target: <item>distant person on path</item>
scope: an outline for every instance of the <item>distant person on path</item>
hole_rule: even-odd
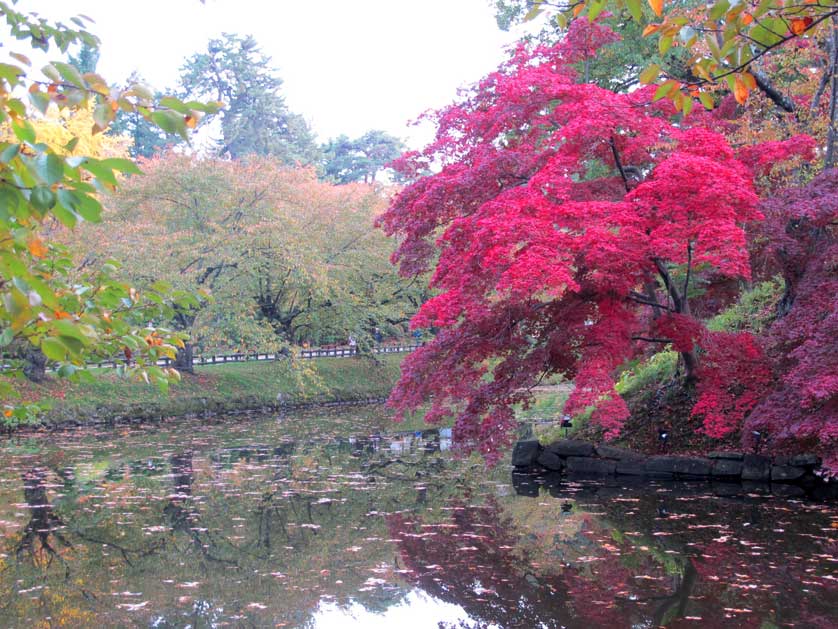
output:
[[[355,354],[357,349],[357,343],[355,339],[352,335],[349,335],[348,339],[348,343],[350,350],[350,354]]]

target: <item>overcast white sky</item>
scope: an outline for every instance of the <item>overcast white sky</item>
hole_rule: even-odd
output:
[[[453,100],[457,88],[474,82],[496,67],[504,56],[503,50],[515,37],[496,28],[490,0],[205,0],[145,0],[139,3],[122,0],[21,0],[19,10],[38,10],[43,16],[60,19],[83,13],[96,20],[91,30],[102,39],[100,73],[112,82],[121,81],[136,69],[156,88],[173,87],[184,58],[205,47],[208,40],[225,32],[253,35],[274,63],[285,82],[284,93],[289,107],[307,118],[321,141],[344,132],[353,137],[375,127],[409,140],[412,145],[428,140],[428,131],[409,130],[406,123],[427,109],[443,106]]]

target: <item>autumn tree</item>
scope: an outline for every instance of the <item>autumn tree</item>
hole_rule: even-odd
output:
[[[200,309],[175,313],[174,326],[190,335],[191,344],[206,351],[276,351],[294,344],[345,341],[349,333],[360,339],[378,327],[387,334],[402,329],[421,301],[420,286],[401,281],[387,260],[393,246],[373,225],[374,217],[382,211],[386,202],[380,192],[362,184],[338,186],[318,180],[312,169],[288,169],[278,159],[253,157],[243,161],[192,158],[181,155],[167,155],[143,162],[144,176],[134,177],[108,199],[104,224],[79,231],[79,248],[95,248],[101,258],[116,257],[125,260],[124,277],[142,287],[154,287],[161,281],[183,290],[207,293]]]
[[[640,72],[653,63],[660,66],[667,65],[675,74],[689,70],[678,65],[683,55],[662,55],[654,38],[642,36],[644,28],[654,15],[651,7],[643,7],[640,19],[635,19],[625,11],[603,14],[596,19],[621,36],[612,38],[607,41],[589,41],[575,66],[580,79],[617,92],[633,89],[638,85]],[[567,22],[563,19],[536,19],[543,13],[550,16],[548,6],[537,6],[530,0],[497,0],[495,4],[495,16],[499,29],[507,31],[524,22],[531,32],[536,24],[539,28],[525,37],[552,46],[567,35]],[[591,35],[591,31],[586,31],[586,35]]]
[[[264,54],[253,37],[225,33],[222,38],[209,40],[206,51],[198,53],[187,59],[181,69],[180,82],[184,96],[190,98],[214,99],[225,104],[220,114],[222,137],[219,148],[219,154],[237,158],[252,154],[277,157],[287,164],[313,164],[320,154],[312,132],[302,116],[289,110],[280,92],[283,81],[278,77],[269,57]]]
[[[87,157],[100,160],[111,158],[124,158],[128,156],[129,148],[129,140],[103,133],[94,133],[94,108],[91,106],[72,109],[67,108],[61,109],[55,106],[50,106],[39,116],[30,121],[35,134],[35,141],[46,145],[50,150],[61,153],[69,157]],[[0,139],[7,142],[13,142],[16,138],[10,127],[0,129]]]
[[[34,121],[55,105],[60,110],[91,110],[94,133],[106,131],[119,109],[136,111],[186,138],[187,118],[197,119],[215,108],[196,103],[184,104],[175,99],[157,102],[139,84],[113,90],[101,76],[58,60],[47,64],[38,75],[29,69],[31,62],[20,49],[31,48],[64,55],[74,45],[98,46],[98,40],[86,30],[88,19],[76,17],[70,26],[20,12],[5,4],[0,5],[0,15],[11,38],[10,63],[0,64],[0,125],[12,133],[0,141],[0,347],[24,341],[57,363],[59,375],[82,373],[86,360],[94,356],[114,356],[117,352],[133,359],[137,373],[164,386],[174,374],[155,367],[153,361],[161,355],[174,355],[177,338],[147,325],[149,321],[168,308],[168,297],[152,291],[142,296],[128,284],[113,280],[110,260],[88,270],[75,268],[71,254],[57,242],[54,235],[81,222],[97,222],[100,218],[99,191],[117,186],[122,173],[139,173],[133,161],[116,157],[99,158],[73,152],[81,149],[82,137],[71,130],[63,146],[39,141]],[[21,419],[27,415],[25,406],[6,405],[4,415]],[[7,400],[12,390],[4,380],[2,394]]]
[[[838,276],[836,269],[838,258],[838,171],[826,171],[804,188],[785,190],[763,204],[772,252],[777,256],[785,283],[785,293],[781,301],[777,318],[767,332],[766,341],[778,383],[756,407],[748,418],[746,436],[750,438],[754,429],[763,434],[776,449],[789,450],[800,445],[824,455],[826,466],[838,470],[838,357],[834,351],[835,339],[838,334]]]
[[[725,0],[707,4],[689,2],[665,3],[661,0],[607,0],[588,2],[581,0],[497,0],[499,22],[519,19],[530,20],[545,13],[563,29],[574,20],[593,20],[613,13],[644,28],[641,34],[656,41],[663,62],[651,58],[638,77],[642,83],[657,84],[656,98],[668,98],[678,110],[690,111],[699,102],[707,109],[713,109],[718,102],[717,94],[728,90],[740,105],[745,105],[751,93],[760,92],[778,111],[796,116],[807,108],[818,107],[824,93],[829,103],[826,109],[827,128],[824,143],[824,166],[829,169],[835,165],[838,127],[838,4],[832,1],[796,4],[775,0],[759,2],[742,2]],[[814,93],[801,100],[777,80],[777,57],[797,48],[820,48],[821,54],[801,73],[807,80],[806,71],[817,73],[819,85]],[[680,60],[673,68],[673,56]],[[649,21],[649,8],[654,15]]]
[[[745,337],[714,344],[691,311],[691,292],[699,278],[750,277],[743,224],[760,218],[750,168],[739,159],[723,136],[700,125],[700,117],[673,124],[674,108],[665,101],[652,102],[653,87],[622,94],[579,82],[573,66],[581,57],[575,42],[614,37],[605,27],[577,20],[561,44],[520,48],[500,69],[483,79],[465,99],[436,113],[437,136],[423,151],[407,154],[398,166],[408,173],[438,163],[442,169],[402,190],[380,222],[388,233],[398,235],[401,243],[394,258],[405,275],[435,267],[431,285],[440,293],[421,308],[412,325],[440,329],[436,339],[409,357],[390,403],[403,413],[430,401],[429,421],[455,415],[455,437],[497,459],[514,423],[513,405],[530,400],[529,388],[546,375],[560,374],[577,384],[565,408],[572,413],[594,408],[592,418],[609,438],[617,435],[629,411],[613,387],[613,372],[645,343],[671,343],[680,354],[686,384],[696,383],[708,434],[725,434],[731,425],[716,426],[717,410],[736,425],[753,404],[764,381],[744,382],[723,392],[705,389],[720,362],[734,378],[737,371],[711,353],[741,343],[741,359],[758,361],[759,350]]]

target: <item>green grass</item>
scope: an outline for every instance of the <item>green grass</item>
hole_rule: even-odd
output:
[[[528,409],[520,409],[516,411],[516,416],[523,421],[527,421],[547,419],[560,419],[566,401],[570,393],[565,390],[554,391],[536,392],[534,396],[534,401]]]
[[[678,353],[670,349],[656,353],[644,361],[633,361],[621,374],[616,386],[618,393],[625,398],[630,398],[638,393],[646,390],[650,387],[661,383],[672,378],[676,370],[678,359]]]
[[[742,294],[738,301],[733,305],[707,322],[707,326],[709,330],[726,332],[749,331],[758,334],[764,331],[775,319],[777,305],[784,291],[784,282],[779,276],[771,280],[762,282]]]
[[[405,355],[385,355],[374,361],[367,358],[325,358],[301,362],[295,369],[282,362],[250,362],[198,367],[194,376],[185,375],[180,383],[173,385],[167,394],[147,384],[122,378],[113,373],[98,373],[94,382],[76,383],[54,378],[42,385],[18,384],[25,402],[47,402],[53,407],[40,417],[46,423],[108,421],[122,419],[138,420],[203,413],[217,414],[231,411],[269,409],[284,405],[314,404],[337,401],[360,401],[387,396],[398,378],[400,363]]]

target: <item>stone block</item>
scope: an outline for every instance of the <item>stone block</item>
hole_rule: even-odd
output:
[[[789,464],[793,466],[808,467],[819,467],[822,462],[820,457],[814,454],[806,453],[808,454],[800,454],[790,457]]]
[[[549,445],[545,448],[558,456],[567,457],[589,457],[593,455],[595,451],[594,445],[588,442],[580,440],[560,440]]]
[[[598,476],[611,475],[615,474],[616,468],[616,461],[586,457],[578,457],[572,456],[567,458],[567,466],[568,472],[583,475],[594,475]]]
[[[541,450],[541,446],[537,440],[516,441],[512,455],[512,465],[516,467],[532,467],[536,462]]]
[[[707,459],[699,457],[676,457],[673,470],[676,475],[684,477],[706,477],[710,475],[711,471],[711,462]]]
[[[724,451],[714,451],[707,454],[708,458],[713,459],[722,459],[731,460],[742,461],[744,457],[744,454],[740,452]]]
[[[675,457],[662,455],[660,456],[653,456],[647,459],[645,463],[645,468],[648,473],[663,473],[674,474],[676,461]]]
[[[607,459],[612,459],[620,461],[636,461],[644,458],[642,454],[618,447],[606,445],[600,445],[596,447],[596,453],[600,458]]]
[[[765,456],[753,454],[746,454],[743,459],[742,479],[748,481],[766,481],[770,480],[771,472],[771,462],[769,458]]]
[[[715,478],[737,478],[741,477],[743,468],[743,462],[739,460],[720,458],[712,460],[711,475]]]
[[[537,458],[537,463],[548,470],[559,471],[563,468],[563,461],[558,455],[548,450],[543,450]]]
[[[637,459],[635,460],[622,460],[616,462],[616,472],[618,475],[637,476],[642,476],[646,474],[645,465],[645,461],[642,459]]]
[[[771,478],[772,482],[794,482],[803,477],[806,472],[805,468],[798,467],[787,465],[773,465],[771,468]]]

